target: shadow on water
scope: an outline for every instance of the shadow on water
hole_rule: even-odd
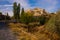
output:
[[[3,22],[0,22],[0,40],[17,40],[16,36],[14,35],[12,31],[8,28],[8,23],[6,22],[7,23]]]
[[[0,29],[6,29],[7,27],[7,23],[5,22],[0,22]]]

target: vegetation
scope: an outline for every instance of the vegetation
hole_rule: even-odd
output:
[[[24,8],[22,8],[22,10],[20,10],[21,8],[20,4],[17,5],[17,3],[15,1],[13,5],[13,13],[14,15],[12,17],[9,16],[7,12],[7,15],[3,15],[2,12],[0,12],[0,20],[9,20],[12,19],[13,21],[16,20],[17,21],[17,23],[13,23],[13,22],[12,23],[8,23],[9,29],[13,32],[13,35],[15,35],[16,36],[17,40],[60,40],[60,11],[57,11],[56,14],[54,13],[49,14],[49,13],[46,13],[45,9],[43,9],[43,14],[40,15],[40,16],[34,16],[34,13],[33,12],[25,12]],[[20,12],[20,11],[22,11]],[[15,19],[13,20],[13,19]]]
[[[13,9],[14,17],[15,20],[19,21],[20,17],[20,4],[17,5],[16,1],[13,5]]]
[[[47,16],[41,15],[40,18],[40,24],[43,25],[48,21],[46,17]]]
[[[59,37],[58,36],[57,40],[60,40],[60,15],[59,17],[60,11],[59,11],[55,14],[57,15],[52,16],[50,20],[48,22],[45,27],[47,31],[48,29],[48,32],[53,33],[51,35],[53,36],[54,34],[54,33],[58,35]],[[53,37],[52,37],[52,38],[53,38]]]
[[[9,15],[8,16],[8,12],[7,15],[3,15],[1,11],[0,13],[0,20],[6,20],[4,19],[9,20],[11,19]]]
[[[25,15],[24,14],[24,8],[22,8],[21,16]]]
[[[56,31],[60,36],[60,9],[57,13],[56,18],[55,16],[55,21]]]
[[[23,9],[22,8],[21,20],[22,23],[29,24],[31,22],[33,22],[33,14],[28,12],[29,13],[25,13]],[[24,12],[24,13],[23,14],[23,12]]]

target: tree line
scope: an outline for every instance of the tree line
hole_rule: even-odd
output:
[[[37,18],[39,19],[35,18],[34,19],[33,12],[31,13],[27,12],[27,14],[24,10],[24,8],[21,9],[21,7],[20,2],[18,5],[15,1],[13,5],[13,10],[14,16],[13,17],[15,18],[13,19],[22,23],[28,24],[32,22],[37,22],[35,21],[40,22],[41,26],[42,25],[46,22],[47,19],[46,16],[43,15],[41,16]]]
[[[0,13],[0,21],[3,20],[11,20],[10,16],[9,16],[7,12],[6,15],[3,15],[1,11]]]
[[[32,11],[31,13],[29,12],[25,13],[27,12],[25,12],[23,6],[22,8],[19,2],[17,5],[17,2],[14,2],[13,5],[13,15],[14,16],[10,17],[7,12],[7,17],[6,18],[10,20],[10,19],[14,19],[17,23],[18,22],[22,23],[27,24],[35,22],[39,22],[39,24],[43,25],[47,22],[45,21],[48,21],[49,17],[48,19],[44,14],[38,17],[37,18],[32,15],[34,15]],[[46,13],[44,9],[43,13]],[[0,16],[2,15],[1,11],[0,13]],[[0,19],[1,20],[2,17],[0,17]],[[3,18],[4,20],[5,18],[6,17]]]

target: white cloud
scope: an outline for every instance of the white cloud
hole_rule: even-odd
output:
[[[14,6],[12,5],[0,5],[0,7],[10,6]]]
[[[22,7],[24,7],[26,9],[30,8],[29,0],[5,0],[8,1],[10,3],[12,3],[12,5],[0,5],[1,6],[12,6],[14,2],[20,3]]]
[[[58,6],[56,6],[58,2],[57,0],[42,0],[41,2],[38,0],[36,4],[38,7],[40,5],[44,7],[47,11],[52,12],[54,12],[52,11],[57,9],[55,8]]]
[[[45,8],[47,11],[52,12],[57,9],[55,8],[58,6],[56,6],[58,2],[57,0],[36,0],[38,1],[34,0],[38,3],[34,4],[38,7]]]
[[[0,7],[5,6],[14,6],[12,5],[0,5]]]
[[[4,13],[9,12],[10,16],[14,13],[13,12],[11,8],[8,7],[12,7],[14,2],[20,3],[22,8],[23,7],[26,9],[30,8],[30,6],[28,2],[28,0],[6,0],[7,1],[10,3],[13,3],[11,5],[7,4],[9,5],[4,4],[6,5],[0,5],[0,9],[2,7],[4,7],[4,9],[0,10]],[[5,8],[6,6],[8,8]],[[4,1],[6,1],[4,0],[2,0]],[[10,13],[11,13],[11,14],[10,15]]]
[[[26,9],[30,8],[30,6],[28,2],[28,0],[6,0],[11,3],[12,3],[16,2],[21,4],[21,8],[22,7]],[[11,10],[9,9],[11,8],[5,8],[4,11],[5,14],[7,11],[11,17],[13,15],[13,11]],[[0,5],[1,6],[7,6],[5,7],[9,6],[7,7],[13,6],[13,4],[11,5]],[[6,11],[5,12],[5,10],[6,10]],[[9,10],[10,11],[8,11],[8,10]]]
[[[10,11],[3,11],[3,14],[6,15],[7,15],[8,12],[9,16],[13,16],[13,12],[9,10]],[[1,10],[1,12],[2,12],[2,11]]]
[[[13,12],[12,11],[8,11],[9,15],[12,16],[13,16]]]
[[[8,11],[11,16],[12,14],[13,13],[11,8],[9,7],[13,6],[14,1],[15,2],[20,3],[22,7],[24,7],[26,9],[38,7],[45,8],[47,11],[52,12],[54,10],[55,10],[57,4],[57,0],[32,0],[37,2],[36,3],[32,5],[36,5],[31,7],[31,3],[29,3],[29,0],[6,0],[7,1],[10,3],[13,3],[10,5],[5,5],[7,4],[3,5],[0,5],[0,9],[2,7],[8,7],[4,9],[1,11],[5,11],[6,9],[7,13]],[[4,0],[4,1],[5,1],[5,0]]]
[[[51,5],[46,8],[48,11],[52,11],[56,9],[58,1],[57,3],[57,0],[48,0],[50,1],[46,0],[46,2],[47,2]]]
[[[11,0],[9,1],[14,3],[15,2],[22,4],[20,5],[26,9],[30,8],[30,4],[27,2],[30,0]]]

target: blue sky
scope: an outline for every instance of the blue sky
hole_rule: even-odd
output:
[[[7,12],[10,14],[8,15],[13,15],[13,11],[12,13],[13,8],[12,7],[14,2],[20,3],[22,8],[23,7],[26,9],[32,9],[36,7],[46,9],[46,11],[50,12],[54,12],[58,10],[60,7],[60,0],[0,0],[0,12],[3,12],[5,14]]]

